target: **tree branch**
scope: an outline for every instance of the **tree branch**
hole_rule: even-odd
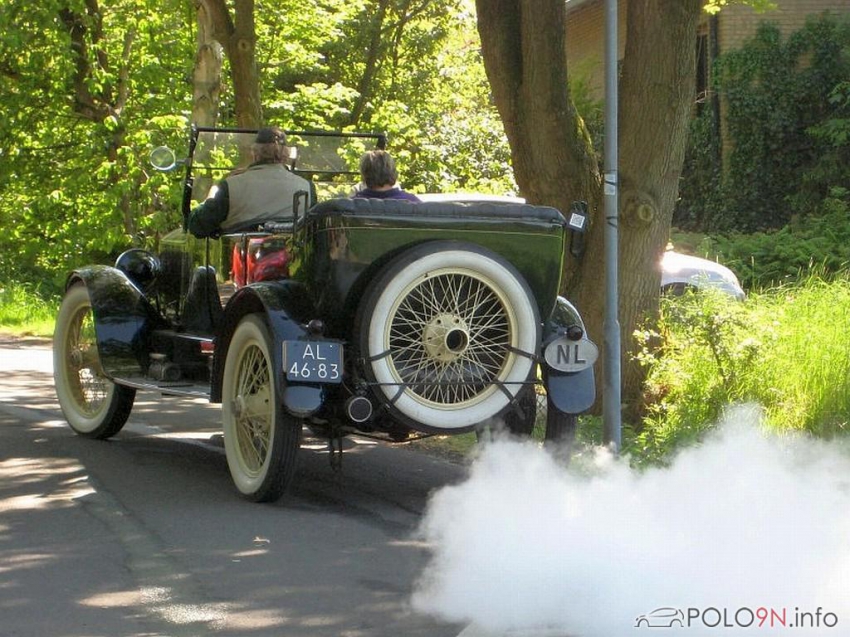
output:
[[[521,82],[523,65],[521,39],[521,10],[518,0],[476,0],[476,7],[478,18],[478,28],[481,41],[486,73],[509,138],[512,136],[517,120],[516,106],[517,94]]]
[[[74,99],[74,111],[85,118],[94,121],[101,121],[107,113],[103,106],[98,104],[88,87],[88,80],[91,74],[91,65],[89,61],[89,53],[87,41],[87,34],[88,30],[83,16],[67,8],[59,10],[59,17],[68,29],[71,40],[71,47],[75,70],[73,77]],[[88,5],[95,0],[88,0]],[[98,33],[96,28],[94,34]]]
[[[113,113],[117,116],[121,115],[129,97],[130,85],[129,81],[132,50],[136,35],[135,29],[129,29],[125,34],[122,55],[122,64],[119,72],[117,90],[117,100],[113,107]]]

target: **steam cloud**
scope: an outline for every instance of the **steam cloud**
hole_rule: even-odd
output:
[[[637,472],[618,460],[599,453],[591,476],[567,471],[534,445],[501,440],[490,444],[472,466],[470,477],[462,484],[444,488],[433,496],[419,532],[433,547],[433,556],[412,597],[414,609],[453,621],[469,621],[491,633],[552,630],[579,637],[618,637],[641,633],[635,619],[661,606],[704,615],[684,621],[685,627],[659,631],[665,635],[850,635],[850,460],[836,445],[799,436],[776,436],[761,432],[756,408],[736,408],[708,440],[679,454],[669,468]],[[785,625],[799,624],[786,633],[775,614],[785,609]],[[814,612],[822,608],[818,626],[814,626]],[[724,614],[718,627],[708,627]]]

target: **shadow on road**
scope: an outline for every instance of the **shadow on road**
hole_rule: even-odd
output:
[[[461,628],[412,613],[407,600],[429,554],[417,537],[415,531],[432,490],[464,478],[465,467],[402,448],[360,439],[348,441],[340,472],[332,469],[325,443],[305,436],[296,483],[288,496],[272,506],[245,502],[232,486],[221,444],[217,406],[141,392],[126,427],[109,442],[78,438],[64,422],[55,398],[50,371],[9,370],[6,348],[0,366],[0,570],[2,581],[3,634],[83,636],[196,635],[347,637],[413,636],[454,637]],[[49,350],[21,348],[25,361],[49,358]]]

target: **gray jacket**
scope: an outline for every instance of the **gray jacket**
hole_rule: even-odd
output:
[[[305,179],[292,173],[281,164],[256,164],[241,173],[229,177],[222,181],[215,195],[193,210],[189,220],[189,231],[200,237],[209,236],[218,232],[228,232],[256,222],[287,217],[293,214],[294,195],[302,191],[307,193],[307,207],[313,204],[311,184]]]

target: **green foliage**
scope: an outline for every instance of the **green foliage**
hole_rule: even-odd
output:
[[[789,224],[779,230],[744,234],[738,233],[704,238],[692,251],[719,261],[731,268],[738,275],[745,289],[760,289],[806,277],[813,270],[830,274],[847,268],[850,263],[850,191],[836,187],[821,204],[818,211],[808,216],[796,216]]]
[[[273,88],[268,94],[267,119],[283,122],[294,128],[339,128],[387,132],[405,189],[421,192],[472,191],[506,194],[516,191],[510,168],[510,150],[491,96],[481,60],[474,13],[469,2],[456,0],[426,1],[363,0],[352,3],[307,3],[306,14],[326,17],[316,25],[323,35],[313,40],[315,55],[298,55],[310,63],[295,67],[284,53],[278,54],[280,62],[269,64]]]
[[[497,194],[513,194],[517,191],[511,168],[510,149],[497,111],[491,100],[490,90],[480,55],[480,47],[473,12],[459,13],[456,25],[447,38],[438,59],[439,71],[432,76],[428,85],[420,85],[424,106],[417,114],[406,109],[397,112],[396,117],[405,117],[409,124],[404,130],[400,145],[409,148],[410,154],[402,171],[406,182],[418,190],[428,192],[477,192]],[[384,116],[388,109],[383,109],[379,112]]]
[[[153,146],[166,145],[184,153],[192,104],[192,74],[196,43],[195,8],[182,0],[101,0],[98,12],[88,12],[91,2],[0,0],[0,102],[0,225],[0,280],[37,280],[58,289],[69,269],[90,262],[108,262],[130,245],[155,247],[161,233],[179,224],[179,172],[163,174],[149,169],[148,155]],[[467,0],[307,0],[294,4],[257,0],[254,13],[265,120],[290,128],[387,131],[406,188],[421,191],[477,190],[502,194],[515,191],[510,168],[510,153],[483,71],[472,4]],[[223,78],[219,124],[233,125],[233,82]]]
[[[714,110],[706,107],[693,123],[680,203],[673,222],[680,227],[711,232],[749,232],[783,227],[794,214],[805,215],[815,212],[834,186],[847,187],[848,175],[842,164],[850,153],[846,124],[848,109],[846,79],[850,74],[850,20],[826,15],[808,20],[804,28],[783,40],[776,26],[763,22],[754,38],[739,50],[723,54],[716,62],[713,75],[716,89],[726,102],[725,118],[728,140],[723,171],[719,165],[719,127]]]
[[[771,0],[738,0],[736,3],[735,0],[707,0],[703,8],[706,13],[713,14],[720,12],[722,8],[730,4],[746,4],[754,8],[756,11],[761,12],[776,8],[776,3]]]
[[[723,406],[740,397],[736,395],[737,370],[752,358],[752,348],[746,343],[736,342],[736,336],[743,331],[743,305],[717,292],[699,294],[689,293],[677,298],[662,297],[661,316],[657,329],[638,333],[643,349],[639,359],[648,369],[645,393],[646,409],[642,430],[632,442],[631,454],[646,461],[658,461],[671,450],[695,440],[717,419]]]
[[[702,104],[699,111],[689,124],[689,137],[683,167],[683,178],[680,183],[679,198],[675,209],[673,222],[678,228],[695,230],[710,231],[727,222],[724,218],[724,201],[722,185],[722,166],[719,129],[718,112],[708,104]]]
[[[12,282],[4,283],[0,282],[0,324],[3,330],[21,334],[31,334],[39,336],[48,336],[52,335],[59,304],[59,297],[54,295],[38,286],[22,283]]]
[[[807,204],[820,201],[823,197],[825,188],[830,196],[837,197],[846,196],[850,190],[850,113],[850,80],[839,83],[829,95],[829,112],[827,118],[809,128],[808,133],[816,142],[820,151],[807,172],[803,174],[800,193],[794,197],[795,209],[801,209]],[[850,43],[845,51],[850,57]]]
[[[765,410],[767,424],[778,431],[804,430],[824,437],[847,432],[850,419],[850,332],[845,328],[850,320],[850,281],[846,272],[833,278],[812,276],[798,284],[778,287],[737,302],[718,294],[693,294],[662,300],[662,316],[658,329],[641,334],[644,344],[642,362],[649,368],[646,389],[648,408],[640,432],[629,441],[629,451],[643,462],[665,461],[671,452],[700,438],[715,423],[725,407],[735,402],[755,402]]]
[[[3,64],[0,97],[4,105],[0,135],[0,239],[0,280],[39,280],[44,285],[59,287],[68,269],[86,262],[106,260],[133,243],[140,245],[155,238],[156,231],[175,224],[173,197],[179,195],[170,178],[147,171],[147,156],[154,142],[183,144],[190,93],[186,75],[191,67],[193,37],[176,0],[163,3],[123,0],[101,8],[100,15],[87,15],[83,3],[25,2],[16,0],[0,3],[0,18],[6,26],[0,36]],[[77,12],[78,23],[85,26],[81,47],[74,43],[61,13],[64,7]],[[76,76],[79,66],[89,66],[85,78]]]

